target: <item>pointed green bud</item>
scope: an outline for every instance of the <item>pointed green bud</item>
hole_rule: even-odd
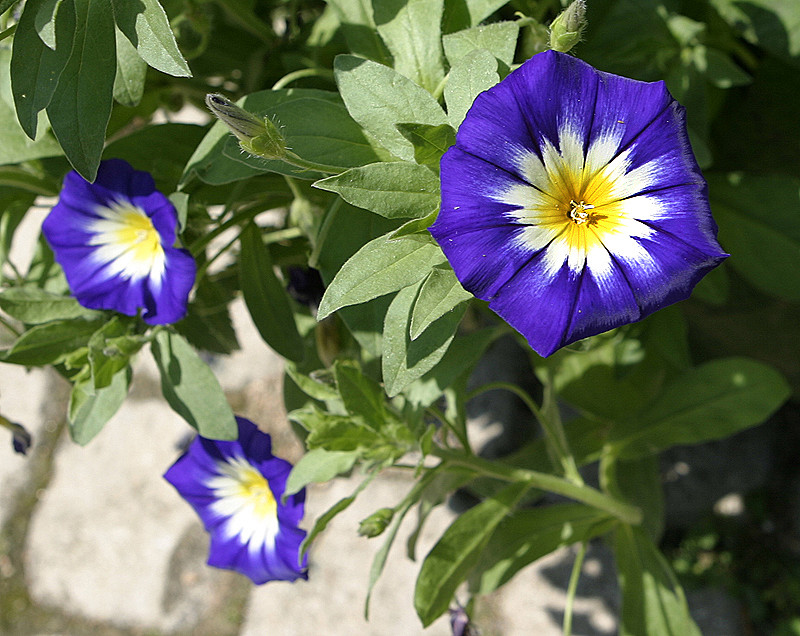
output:
[[[359,535],[371,538],[375,537],[383,533],[386,528],[391,521],[394,515],[394,508],[382,508],[363,520],[360,524],[358,531]]]
[[[257,116],[241,108],[220,94],[207,94],[206,99],[206,104],[214,115],[224,123],[237,138],[242,149],[251,154],[267,159],[283,159],[287,154],[286,141],[274,123],[267,118]]]
[[[553,50],[566,53],[574,47],[581,39],[583,31],[586,25],[586,5],[585,0],[574,0],[552,23],[550,27],[550,48]]]

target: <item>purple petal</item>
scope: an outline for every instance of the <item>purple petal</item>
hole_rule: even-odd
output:
[[[140,311],[147,324],[168,324],[180,320],[186,313],[189,294],[194,283],[196,265],[188,251],[173,247],[177,229],[177,213],[170,201],[155,189],[154,181],[148,173],[136,171],[123,160],[113,159],[101,162],[96,181],[90,184],[74,171],[66,175],[59,200],[43,223],[43,232],[65,274],[72,293],[81,304],[89,308],[113,310],[128,315],[135,315]],[[141,260],[138,234],[133,231],[127,210],[137,210],[141,222],[152,226],[149,232],[153,242],[143,252],[146,260]]]
[[[299,559],[299,549],[307,533],[298,526],[304,515],[305,490],[293,495],[283,502],[282,497],[291,464],[272,455],[270,438],[247,419],[236,417],[240,436],[235,441],[220,441],[197,437],[186,451],[164,475],[184,499],[194,508],[211,537],[208,564],[240,572],[258,584],[273,580],[293,581],[307,578],[307,558]],[[248,491],[254,469],[265,479],[272,497],[273,513],[262,511],[270,509],[262,491]]]
[[[716,240],[717,228],[710,214],[705,183],[690,148],[684,120],[684,109],[670,96],[662,82],[646,83],[603,73],[570,56],[550,51],[535,56],[497,85],[478,96],[458,131],[456,144],[445,153],[441,163],[442,203],[440,214],[430,229],[464,287],[481,299],[523,335],[540,355],[549,355],[563,345],[640,319],[660,308],[687,297],[701,277],[727,257]]]

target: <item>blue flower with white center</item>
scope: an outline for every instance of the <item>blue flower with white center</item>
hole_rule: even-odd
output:
[[[127,315],[135,315],[142,309],[142,318],[149,324],[168,324],[180,320],[186,313],[189,293],[194,283],[197,266],[188,251],[174,247],[177,230],[177,212],[168,198],[156,190],[150,173],[135,170],[126,162],[117,158],[101,162],[95,182],[90,184],[74,170],[66,175],[59,199],[43,223],[42,230],[64,272],[71,291],[81,305],[93,309],[111,309]]]
[[[441,163],[442,206],[431,231],[464,287],[482,300],[524,336],[535,351],[545,356],[572,342],[638,320],[667,305],[688,297],[698,281],[727,257],[716,240],[717,228],[710,214],[706,184],[695,161],[686,132],[683,108],[672,98],[662,82],[645,83],[602,72],[571,56],[551,51],[536,55],[497,85],[478,96],[459,129],[456,144],[445,153]]]
[[[170,468],[163,476],[196,511],[211,537],[208,564],[215,567],[234,570],[248,577],[257,585],[276,580],[294,581],[307,578],[307,560],[305,555],[300,563],[300,546],[307,533],[298,526],[304,515],[305,490],[282,499],[287,479],[292,467],[290,463],[272,455],[270,436],[262,432],[250,421],[237,416],[238,438],[234,441],[220,441],[197,437],[182,456]]]

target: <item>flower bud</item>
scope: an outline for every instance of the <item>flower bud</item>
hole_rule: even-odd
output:
[[[215,116],[226,124],[229,129],[237,138],[242,149],[251,154],[267,159],[283,159],[287,154],[286,141],[274,123],[267,118],[257,116],[241,108],[220,94],[207,94],[206,99],[206,104]]]
[[[583,31],[586,25],[586,7],[585,0],[574,0],[552,23],[550,27],[550,48],[553,50],[566,53],[576,45],[581,39]]]
[[[0,425],[10,430],[12,434],[12,445],[15,452],[24,455],[26,455],[32,443],[32,436],[23,426],[15,422],[11,422],[0,414]]]
[[[394,515],[394,508],[382,508],[360,522],[359,531],[359,535],[371,538],[375,537],[383,533],[386,528],[391,521]]]

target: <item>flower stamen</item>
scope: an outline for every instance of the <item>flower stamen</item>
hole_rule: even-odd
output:
[[[577,225],[584,224],[590,220],[590,215],[589,210],[594,209],[594,205],[586,203],[582,200],[578,203],[574,199],[570,201],[570,209],[568,213],[569,218]]]

